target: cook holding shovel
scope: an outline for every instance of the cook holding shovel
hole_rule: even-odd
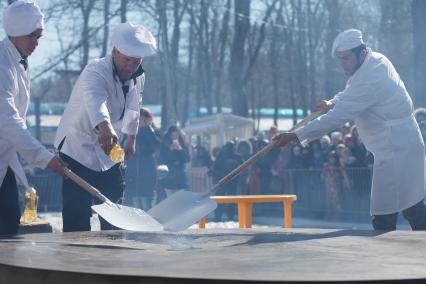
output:
[[[29,132],[26,123],[26,114],[30,101],[30,75],[28,63],[28,59],[37,48],[39,40],[42,36],[44,27],[44,16],[38,6],[33,3],[28,3],[21,1],[15,1],[6,8],[3,17],[3,23],[6,36],[0,43],[0,127],[1,131],[0,138],[0,235],[11,235],[17,233],[21,214],[19,207],[17,181],[25,185],[27,183],[24,171],[18,159],[17,152],[27,164],[40,168],[46,168],[63,176],[66,165],[59,157],[50,152],[36,139]]]
[[[284,146],[294,139],[306,143],[316,139],[349,121],[354,120],[360,136],[366,147],[374,156],[374,160],[370,212],[373,217],[372,222],[374,230],[396,230],[397,214],[401,211],[413,230],[426,230],[426,208],[424,202],[425,195],[424,180],[424,145],[418,125],[413,115],[413,103],[399,75],[390,61],[382,54],[373,51],[364,44],[361,31],[354,29],[350,29],[338,34],[334,41],[332,49],[332,56],[337,58],[348,79],[345,89],[337,94],[329,101],[322,101],[315,110],[324,114],[305,126],[294,131],[278,135],[274,139],[280,146]]]
[[[55,140],[55,145],[60,151],[60,156],[68,163],[71,170],[90,184],[97,188],[114,203],[121,203],[124,192],[124,178],[121,163],[114,163],[109,156],[111,150],[118,142],[118,136],[122,133],[128,134],[124,144],[125,159],[129,159],[135,151],[136,136],[138,129],[139,113],[145,76],[141,65],[143,58],[154,54],[156,50],[156,43],[154,37],[146,28],[128,23],[121,23],[114,30],[112,36],[112,43],[113,47],[111,55],[93,61],[84,68],[73,89],[68,103],[60,122]],[[62,191],[63,195],[63,207],[62,211],[64,232],[77,231],[90,231],[91,206],[93,201],[93,197],[69,179],[63,179]],[[101,218],[101,230],[114,229],[111,225]],[[95,203],[101,202],[95,199]]]

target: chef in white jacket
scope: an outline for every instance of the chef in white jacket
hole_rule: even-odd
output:
[[[143,58],[154,54],[156,49],[155,39],[147,29],[127,23],[122,23],[117,26],[113,32],[111,41],[113,46],[112,54],[104,58],[98,59],[88,64],[82,72],[75,85],[64,113],[60,122],[55,140],[55,145],[60,151],[60,156],[69,164],[69,168],[98,189],[115,203],[121,202],[124,192],[124,181],[121,164],[114,164],[108,156],[112,147],[117,142],[121,132],[128,135],[123,147],[128,160],[135,150],[135,139],[138,129],[139,112],[144,81],[144,72],[141,66]],[[63,231],[86,231],[91,229],[90,224],[92,197],[72,181],[63,179]],[[111,225],[101,218],[101,229],[112,229]]]
[[[374,154],[374,160],[370,212],[373,217],[372,223],[375,230],[395,230],[398,212],[402,212],[404,216],[409,222],[413,230],[426,230],[426,208],[424,202],[425,195],[424,182],[424,146],[419,127],[413,115],[413,103],[399,75],[392,64],[384,55],[372,51],[364,44],[361,31],[354,29],[350,29],[339,34],[334,41],[332,51],[332,56],[337,58],[346,75],[349,76],[345,89],[337,94],[332,100],[321,102],[315,109],[325,114],[298,130],[275,137],[275,141],[281,146],[296,138],[303,143],[309,142],[316,139],[349,121],[354,120],[360,136],[368,150]]]
[[[0,42],[0,186],[0,234],[16,234],[20,218],[20,213],[18,200],[17,181],[28,187],[25,174],[18,160],[17,152],[30,165],[42,168],[47,168],[62,175],[66,165],[61,159],[50,152],[31,135],[26,126],[26,114],[30,99],[30,79],[27,59],[37,47],[39,39],[42,35],[44,25],[43,16],[38,6],[32,3],[27,3],[20,1],[15,1],[5,9],[3,20],[4,28],[7,36]]]

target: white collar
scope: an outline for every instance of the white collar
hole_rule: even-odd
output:
[[[14,61],[14,62],[19,63],[22,58],[22,57],[18,50],[15,46],[10,40],[7,36],[6,36],[4,40],[6,46],[11,55],[11,56]]]

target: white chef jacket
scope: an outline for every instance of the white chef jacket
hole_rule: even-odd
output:
[[[144,81],[144,75],[138,77],[134,80],[130,80],[129,90],[125,99],[122,89],[122,85],[120,81],[113,71],[113,64],[112,55],[107,57],[98,59],[87,65],[81,74],[74,87],[68,103],[60,122],[55,139],[55,147],[58,147],[65,137],[65,140],[60,151],[86,167],[95,171],[105,171],[111,168],[114,164],[101,148],[98,141],[98,130],[95,128],[100,122],[107,121],[111,123],[118,137],[121,132],[130,135],[136,135],[138,130],[138,126],[141,97]],[[121,119],[121,117],[124,109],[124,115]]]
[[[424,145],[418,125],[414,118],[412,101],[403,83],[391,62],[382,54],[375,52],[369,51],[364,63],[349,79],[344,90],[336,95],[331,101],[335,104],[333,109],[295,132],[300,141],[308,142],[316,139],[348,121],[353,120],[357,127],[358,132],[367,149],[374,154],[373,177],[372,181],[370,214],[376,215],[392,214],[408,208],[424,199],[425,195],[424,184]]]
[[[25,120],[30,98],[30,93],[29,70],[25,70],[22,64],[19,63],[22,58],[19,52],[10,40],[6,37],[0,44],[0,185],[3,181],[9,165],[17,177],[17,181],[25,186],[28,186],[24,172],[18,160],[17,152],[30,165],[45,168],[54,155],[38,142],[30,133],[27,128]]]

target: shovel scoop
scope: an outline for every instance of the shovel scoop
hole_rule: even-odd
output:
[[[122,229],[134,231],[161,231],[165,228],[160,223],[141,209],[121,205],[114,203],[105,196],[97,189],[88,183],[69,169],[67,169],[64,174],[93,196],[104,202],[100,204],[91,206],[94,211],[112,225]]]
[[[203,193],[199,193],[182,190],[173,194],[149,210],[148,214],[153,217],[164,226],[164,229],[168,231],[179,231],[184,230],[193,224],[199,221],[199,219],[209,214],[217,208],[217,203],[213,201]]]

